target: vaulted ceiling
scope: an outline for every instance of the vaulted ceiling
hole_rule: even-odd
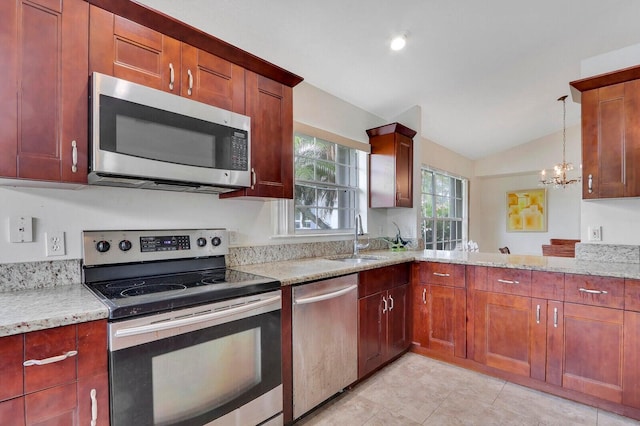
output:
[[[562,106],[555,99],[569,92],[569,81],[581,78],[581,61],[640,42],[640,0],[541,0],[531,1],[497,0],[362,0],[358,1],[320,0],[137,0],[159,10],[303,77],[308,83],[387,120],[418,104],[422,110],[422,136],[472,159],[478,159],[562,129]],[[393,35],[408,33],[406,48],[398,53],[390,51],[388,44]],[[580,105],[568,100],[567,105],[567,126],[579,123]]]

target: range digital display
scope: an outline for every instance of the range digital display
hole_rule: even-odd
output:
[[[140,242],[141,252],[150,252],[169,251],[186,250],[190,250],[190,239],[188,235],[181,235],[179,236],[146,236],[140,237]]]

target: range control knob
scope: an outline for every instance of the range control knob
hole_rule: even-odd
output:
[[[97,251],[101,253],[103,253],[107,252],[110,248],[110,244],[108,241],[102,240],[98,242],[97,241],[96,247]]]
[[[207,242],[206,238],[202,237],[201,237],[196,240],[196,242],[198,247],[202,247],[206,246]]]
[[[131,249],[132,248],[132,244],[131,241],[127,240],[121,240],[119,243],[119,247],[121,251],[125,251],[125,252]]]
[[[212,238],[211,242],[214,247],[216,247],[220,245],[222,243],[221,238],[216,236]]]

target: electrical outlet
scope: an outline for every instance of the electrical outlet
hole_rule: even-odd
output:
[[[588,240],[591,241],[600,241],[602,240],[602,236],[601,234],[602,230],[602,226],[592,226],[588,227]]]
[[[228,233],[229,240],[229,244],[234,245],[234,244],[238,244],[239,234],[238,236],[238,231],[232,230],[231,229]]]
[[[33,242],[33,222],[32,217],[28,216],[13,216],[9,218],[9,241],[14,243]]]
[[[65,236],[64,232],[59,231],[57,232],[49,232],[45,233],[46,245],[46,256],[60,256],[65,255]]]

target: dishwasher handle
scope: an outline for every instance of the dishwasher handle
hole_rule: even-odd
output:
[[[313,303],[317,302],[331,299],[339,297],[345,294],[350,292],[355,289],[359,286],[355,284],[348,287],[335,291],[315,296],[307,297],[294,300],[294,304],[299,305]]]

